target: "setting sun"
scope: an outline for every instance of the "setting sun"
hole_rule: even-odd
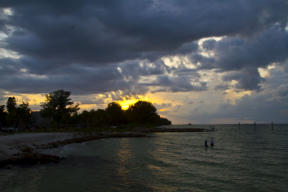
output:
[[[127,110],[131,104],[132,106],[134,104],[139,100],[137,99],[131,99],[127,100],[123,100],[118,102],[121,106],[121,107],[123,110]]]
[[[122,110],[126,110],[128,109],[130,105],[132,105],[141,100],[142,101],[148,101],[152,99],[148,97],[143,95],[136,95],[138,96],[130,97],[123,97],[122,100],[117,101],[117,104],[118,102],[121,106]]]

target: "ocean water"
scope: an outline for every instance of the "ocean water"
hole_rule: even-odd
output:
[[[14,167],[0,170],[0,192],[59,192],[67,191],[71,192],[122,191],[145,192],[150,191],[163,192],[190,191],[194,192],[201,191],[257,192],[288,191],[288,125],[275,125],[273,130],[270,125],[259,125],[255,128],[249,125],[243,125],[239,128],[235,125],[216,125],[216,131],[204,133],[165,133],[153,134],[149,137],[141,138],[117,138],[97,140],[79,144],[73,144],[52,150],[49,152],[68,157],[59,164],[40,165],[28,167]],[[204,148],[204,139],[209,139],[213,136],[215,147]]]

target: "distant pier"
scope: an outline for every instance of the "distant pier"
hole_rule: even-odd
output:
[[[202,128],[153,128],[155,129],[151,129],[150,132],[205,132],[214,131],[214,130]]]

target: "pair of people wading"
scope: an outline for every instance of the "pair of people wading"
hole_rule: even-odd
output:
[[[210,146],[213,147],[214,145],[214,141],[212,137],[210,140]],[[205,143],[205,147],[208,147],[208,140],[206,138]]]

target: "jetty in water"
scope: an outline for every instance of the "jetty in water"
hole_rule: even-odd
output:
[[[215,127],[204,128],[196,127],[191,127],[191,125],[185,126],[184,124],[183,126],[179,125],[178,126],[176,125],[172,125],[168,126],[162,126],[155,128],[151,129],[150,132],[204,132],[215,131]]]
[[[201,128],[155,128],[149,131],[154,132],[204,132],[213,131],[213,130]]]

